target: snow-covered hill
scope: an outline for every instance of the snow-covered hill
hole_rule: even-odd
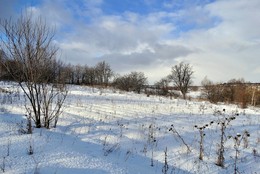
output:
[[[260,108],[240,109],[233,105],[214,105],[207,102],[186,101],[179,99],[170,99],[162,97],[141,95],[105,89],[96,89],[78,86],[70,86],[70,91],[66,100],[63,113],[59,120],[57,128],[48,130],[44,129],[35,129],[32,135],[18,133],[21,125],[25,125],[25,100],[23,94],[15,84],[0,82],[0,89],[0,173],[16,173],[62,174],[66,173],[81,174],[102,174],[106,173],[121,174],[132,174],[189,173],[234,173],[236,152],[234,138],[239,132],[242,136],[246,130],[250,135],[247,139],[243,139],[237,147],[237,172],[242,173],[259,173],[260,169]],[[236,120],[231,120],[225,131],[225,167],[221,168],[215,164],[217,160],[217,151],[219,147],[221,132],[219,122],[233,116]],[[204,132],[204,160],[199,160],[200,140],[199,128],[206,125]],[[33,152],[30,156],[27,151]],[[228,139],[229,135],[233,137]]]

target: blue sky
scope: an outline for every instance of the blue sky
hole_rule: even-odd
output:
[[[91,66],[102,60],[107,61],[115,71],[121,74],[127,73],[133,71],[141,71],[145,73],[151,83],[155,82],[169,74],[172,66],[182,61],[189,63],[192,65],[195,72],[194,79],[195,84],[200,84],[201,80],[206,76],[210,79],[216,82],[221,81],[226,81],[233,78],[244,78],[249,81],[255,82],[259,82],[260,70],[260,63],[259,59],[260,51],[260,25],[259,21],[260,15],[260,0],[197,0],[0,0],[0,18],[7,18],[11,16],[15,18],[21,14],[21,11],[29,11],[35,16],[42,16],[50,26],[56,28],[56,35],[55,42],[61,51],[60,57],[67,63],[78,64],[86,64]]]

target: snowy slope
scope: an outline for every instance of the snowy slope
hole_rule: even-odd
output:
[[[260,108],[240,109],[233,105],[214,105],[207,102],[186,101],[179,99],[168,99],[163,97],[139,95],[132,93],[127,93],[104,89],[95,89],[87,87],[70,86],[70,91],[64,106],[63,114],[59,120],[57,128],[48,130],[44,129],[35,129],[32,135],[20,134],[18,130],[25,120],[24,99],[23,94],[15,84],[0,82],[0,88],[5,90],[0,93],[0,172],[9,173],[58,173],[89,173],[102,174],[106,173],[121,174],[128,174],[191,173],[234,173],[234,162],[235,152],[233,139],[227,139],[225,143],[225,168],[214,165],[217,159],[217,150],[220,139],[220,126],[216,123],[226,117],[235,115],[236,119],[231,121],[225,132],[225,136],[234,136],[247,130],[250,134],[247,148],[242,140],[239,148],[239,153],[237,165],[239,173],[260,173]],[[205,129],[204,146],[204,161],[199,160],[199,132],[195,125],[201,126],[211,122],[215,122]],[[27,155],[31,145],[34,154]],[[165,159],[167,160],[167,167],[165,171]],[[165,152],[167,147],[167,157],[165,158]],[[13,91],[9,95],[6,91]]]

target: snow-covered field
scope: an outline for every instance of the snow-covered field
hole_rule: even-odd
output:
[[[63,113],[59,120],[57,128],[48,130],[44,129],[35,129],[32,135],[20,134],[18,130],[26,122],[24,105],[25,101],[23,94],[14,84],[0,82],[0,88],[7,90],[0,93],[0,173],[19,173],[58,174],[69,173],[78,174],[104,174],[108,173],[119,174],[152,174],[171,173],[182,174],[203,173],[207,174],[220,173],[234,173],[234,167],[236,151],[234,138],[227,139],[228,136],[235,136],[246,131],[250,134],[246,141],[242,140],[237,149],[237,173],[252,174],[260,173],[260,108],[240,109],[234,105],[226,105],[222,104],[216,105],[207,102],[189,101],[153,96],[148,97],[141,94],[128,93],[105,89],[93,89],[88,87],[70,86],[70,91],[65,103]],[[224,168],[215,165],[220,141],[221,126],[216,123],[233,116],[237,118],[230,122],[225,131],[225,164]],[[200,134],[195,125],[199,127],[208,124],[204,131],[204,159],[199,161],[200,139]],[[29,156],[30,146],[33,154]],[[6,91],[13,91],[9,95]]]

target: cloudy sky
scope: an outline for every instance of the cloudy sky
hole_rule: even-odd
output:
[[[183,61],[192,65],[194,72],[194,84],[200,84],[201,80],[206,76],[215,82],[223,82],[233,78],[243,78],[247,81],[256,82],[260,82],[260,0],[254,0],[135,0],[0,0],[0,17],[4,18],[12,16],[15,18],[23,11],[29,11],[35,16],[39,15],[44,17],[49,25],[56,28],[56,32],[55,43],[60,47],[62,60],[67,63],[86,65],[94,65],[98,62],[104,60],[110,64],[113,70],[121,74],[127,73],[133,71],[143,71],[148,78],[150,83],[157,81],[171,72],[171,67]]]

